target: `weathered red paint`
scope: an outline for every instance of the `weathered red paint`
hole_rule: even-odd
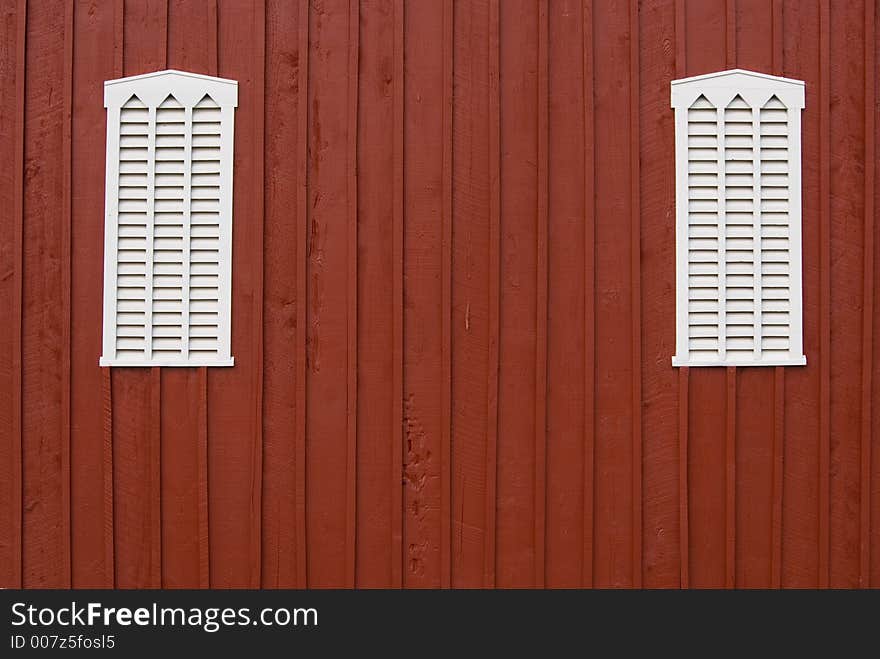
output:
[[[6,314],[0,345],[0,587],[78,587],[743,587],[878,586],[880,579],[880,368],[875,290],[880,279],[877,170],[878,7],[874,0],[647,0],[619,4],[604,0],[336,0],[320,3],[157,0],[103,3],[2,0],[0,14],[0,172],[0,303]],[[238,79],[235,156],[233,369],[99,369],[104,139],[101,81],[167,67]],[[808,90],[803,125],[804,368],[674,369],[673,129],[668,81],[733,66],[804,79]]]

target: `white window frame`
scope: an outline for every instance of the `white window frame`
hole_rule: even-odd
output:
[[[153,367],[231,366],[235,363],[231,354],[232,236],[234,110],[238,102],[238,83],[233,80],[174,70],[166,70],[104,82],[104,106],[107,110],[103,319],[103,351],[99,361],[100,366]],[[119,190],[120,161],[119,152],[121,107],[135,96],[148,107],[150,119],[149,140],[150,165],[155,151],[155,125],[156,109],[170,94],[186,109],[187,127],[191,126],[192,109],[207,95],[219,106],[221,119],[219,188],[220,196],[218,348],[216,357],[200,357],[189,354],[186,346],[179,357],[173,356],[154,357],[152,352],[151,324],[146,322],[145,355],[143,359],[119,358],[116,352],[117,285]],[[152,201],[147,199],[147,241],[153,240],[150,231],[153,226]],[[187,189],[184,212],[185,235],[189,237],[189,193]],[[151,290],[152,272],[147,272],[147,291]],[[152,180],[155,168],[148,166],[148,181]],[[188,146],[193,142],[188,128],[185,139]],[[146,303],[149,318],[152,301],[148,299]],[[190,171],[184,170],[185,181],[189,181]],[[189,272],[184,274],[188,291]],[[184,299],[185,310],[189,308],[189,299]],[[182,337],[184,345],[188,345],[188,337]],[[185,244],[184,253],[190,248]]]
[[[804,82],[740,69],[735,69],[671,81],[671,105],[675,112],[676,250],[676,352],[672,359],[672,366],[704,367],[709,366],[797,366],[807,364],[803,352],[801,202],[801,111],[804,107]],[[749,360],[720,359],[713,361],[691,359],[689,349],[688,298],[689,293],[688,250],[689,205],[688,199],[688,110],[702,95],[717,109],[719,124],[723,123],[723,112],[736,96],[741,96],[753,110],[756,117],[767,102],[775,96],[788,108],[788,164],[789,186],[790,328],[788,357],[760,356],[760,348],[756,346],[756,358]],[[724,355],[725,332],[719,318],[719,352]],[[760,322],[756,322],[755,343],[760,346]],[[723,196],[723,175],[719,172],[719,196]],[[723,210],[719,208],[719,223],[723,222]],[[756,211],[756,221],[760,223],[760,212]],[[719,292],[725,283],[719,279]],[[754,208],[761,208],[759,198]],[[761,189],[758,181],[754,188]]]

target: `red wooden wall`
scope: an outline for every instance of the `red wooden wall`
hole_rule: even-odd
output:
[[[878,4],[873,0],[416,0],[100,1],[0,0],[0,561],[0,587],[607,586],[880,586],[880,372],[877,223]],[[104,139],[102,81],[168,67],[238,79],[235,152],[233,352],[237,364],[231,369],[100,369]],[[671,79],[736,66],[806,80],[803,144],[805,368],[674,369],[674,207]]]

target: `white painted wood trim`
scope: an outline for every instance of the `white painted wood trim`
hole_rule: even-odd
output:
[[[675,112],[675,165],[677,182],[684,181],[684,185],[677,183],[675,187],[676,207],[675,223],[676,249],[676,356],[672,360],[687,361],[689,352],[688,337],[688,301],[687,297],[688,283],[688,205],[687,182],[688,178],[687,109]],[[683,296],[680,291],[686,291]]]
[[[231,361],[231,315],[233,260],[232,250],[233,238],[233,225],[232,221],[233,205],[233,180],[234,108],[228,106],[221,109],[223,133],[221,141],[220,198],[221,218],[219,284],[220,295],[218,327],[219,331],[218,342],[218,353],[221,359],[227,358]]]
[[[118,239],[118,192],[119,170],[119,133],[121,106],[108,108],[106,148],[105,183],[104,264],[103,291],[103,343],[102,359],[115,357],[117,267]]]
[[[802,253],[802,170],[801,122],[801,111],[790,111],[788,116],[789,124],[789,173],[790,195],[789,201],[790,261],[791,265],[790,270],[791,303],[790,316],[791,327],[790,338],[790,352],[793,358],[803,358],[803,295],[802,280],[803,276]]]
[[[735,366],[739,367],[760,366],[802,366],[806,365],[806,357],[787,359],[762,358],[760,361],[753,360],[737,361],[722,361],[718,360],[706,361],[683,359],[673,356],[671,364],[675,367],[689,366],[687,367],[720,367]]]

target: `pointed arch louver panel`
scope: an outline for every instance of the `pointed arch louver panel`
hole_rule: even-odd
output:
[[[805,365],[802,336],[800,154],[800,111],[804,106],[803,82],[738,69],[673,81],[671,94],[676,126],[676,352],[672,359],[674,366]]]
[[[105,82],[105,106],[108,110],[106,189],[103,350],[101,366],[231,366],[231,272],[234,109],[237,105],[237,82],[178,71],[165,71]]]

